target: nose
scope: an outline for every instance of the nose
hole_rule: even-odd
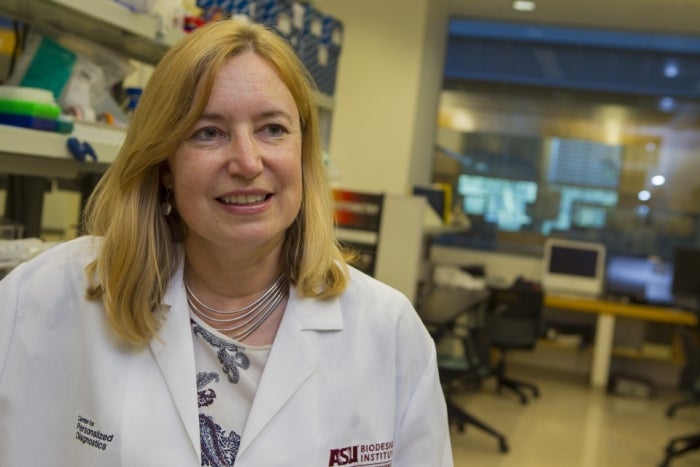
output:
[[[228,170],[229,174],[241,176],[248,179],[254,178],[262,172],[263,166],[262,154],[259,146],[253,134],[245,131],[240,131],[234,135],[229,146],[229,152]]]

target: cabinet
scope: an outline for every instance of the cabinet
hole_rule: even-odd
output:
[[[425,225],[425,213],[429,208],[425,199],[421,196],[377,193],[370,193],[336,189],[334,193],[335,201],[336,233],[341,243],[357,253],[359,257],[355,264],[359,269],[405,294],[412,302],[416,302],[418,291],[418,284],[421,278],[424,255],[424,244],[428,230]]]

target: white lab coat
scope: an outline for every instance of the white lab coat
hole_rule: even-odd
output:
[[[196,381],[191,327],[180,266],[165,295],[164,304],[169,308],[159,336],[148,347],[137,349],[121,343],[112,334],[100,304],[85,300],[85,266],[95,255],[97,239],[86,236],[57,246],[12,271],[0,284],[0,467],[50,466],[194,467],[201,464]],[[293,289],[241,439],[236,467],[247,467],[363,465],[405,467],[452,466],[452,459],[444,401],[438,378],[434,344],[406,297],[354,269],[349,287],[341,297],[328,301],[300,298]]]

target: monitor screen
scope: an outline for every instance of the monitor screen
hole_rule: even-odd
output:
[[[635,302],[666,306],[673,305],[674,299],[671,289],[673,274],[672,264],[657,257],[645,257],[615,254],[608,257],[606,269],[605,289],[606,294],[616,297],[623,297]]]
[[[445,222],[449,211],[449,202],[448,200],[449,196],[444,188],[438,187],[414,186],[413,190],[413,194],[425,197],[429,205],[435,212],[439,218]]]
[[[553,245],[551,249],[551,253],[549,265],[549,272],[553,273],[570,275],[593,278],[596,274],[596,269],[598,258],[598,253],[597,249],[593,249],[576,247],[570,247],[558,245]]]
[[[676,297],[692,297],[696,298],[700,297],[700,249],[692,248],[676,248],[674,251],[673,274],[672,291]]]
[[[548,292],[592,296],[600,296],[603,291],[605,268],[605,255],[606,249],[604,245],[599,243],[574,241],[550,238],[545,242],[544,255],[543,288]]]

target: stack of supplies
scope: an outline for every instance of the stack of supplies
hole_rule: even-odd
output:
[[[51,91],[39,88],[15,86],[0,86],[0,124],[16,126],[34,129],[64,133],[71,133],[73,125],[71,121],[61,116],[61,108],[56,102]]]

